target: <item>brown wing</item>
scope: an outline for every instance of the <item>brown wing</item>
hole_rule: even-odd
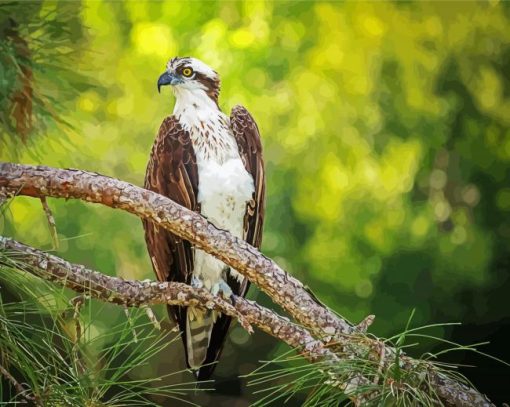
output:
[[[175,117],[171,116],[163,120],[152,149],[146,173],[144,187],[167,197],[192,210],[200,210],[197,202],[198,188],[198,172],[196,164],[196,160],[189,133],[183,129]],[[153,267],[159,281],[173,281],[190,283],[193,267],[193,250],[191,244],[175,235],[149,221],[144,220],[145,238]],[[181,330],[184,342],[186,343],[185,332],[186,314],[185,307],[169,306],[169,313],[178,324]]]
[[[230,119],[231,128],[236,140],[242,160],[246,169],[253,177],[255,189],[252,200],[247,205],[244,223],[244,239],[253,246],[260,248],[262,237],[265,197],[265,180],[261,141],[258,128],[253,118],[243,106],[235,106],[232,111]],[[200,368],[198,379],[208,379],[215,367],[214,362],[219,358],[231,321],[230,317],[221,314],[214,325],[204,366]],[[249,281],[245,278],[241,285],[234,277],[229,277],[227,282],[235,295],[245,296],[249,287]]]
[[[257,248],[261,246],[265,201],[265,181],[264,164],[262,154],[262,148],[259,130],[252,116],[243,106],[238,105],[233,108],[231,115],[231,127],[237,142],[241,158],[247,171],[252,175],[255,187],[255,192],[252,200],[247,206],[244,227],[244,238],[248,243]]]

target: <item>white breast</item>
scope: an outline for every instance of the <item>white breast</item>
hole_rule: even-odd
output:
[[[229,119],[217,109],[213,111],[207,112],[199,111],[197,115],[187,111],[178,118],[183,126],[189,131],[196,156],[199,182],[198,189],[198,201],[201,206],[201,214],[219,228],[227,230],[239,238],[243,238],[244,219],[247,202],[251,200],[254,189],[254,182],[252,176],[246,170],[238,152],[238,147],[229,125]],[[223,272],[227,268],[224,263],[196,248],[194,275],[202,280],[206,288],[210,289],[223,277]],[[236,272],[230,272],[239,279],[243,277]]]

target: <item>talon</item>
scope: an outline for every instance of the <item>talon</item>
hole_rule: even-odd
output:
[[[191,286],[194,288],[199,288],[197,289],[203,288],[203,282],[198,278],[194,276],[192,276],[191,282]]]
[[[218,295],[221,291],[221,297],[226,300],[231,298],[233,295],[233,293],[229,285],[223,280],[221,280],[221,281],[215,284],[212,288],[211,293],[214,295]]]
[[[230,297],[231,302],[234,307],[236,304],[236,298],[234,294],[231,294]]]

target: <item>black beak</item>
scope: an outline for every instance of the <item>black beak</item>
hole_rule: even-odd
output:
[[[177,83],[178,82],[178,78],[177,78],[172,74],[168,72],[164,72],[159,78],[157,83],[158,89],[158,94],[160,91],[161,86],[169,85],[173,85]]]

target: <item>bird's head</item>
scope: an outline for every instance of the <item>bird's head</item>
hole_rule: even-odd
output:
[[[182,91],[186,92],[199,93],[203,92],[217,104],[219,95],[220,85],[219,75],[211,68],[203,62],[195,58],[189,57],[174,57],[167,63],[166,70],[158,79],[158,91],[160,91],[161,86],[172,85],[177,96]]]

